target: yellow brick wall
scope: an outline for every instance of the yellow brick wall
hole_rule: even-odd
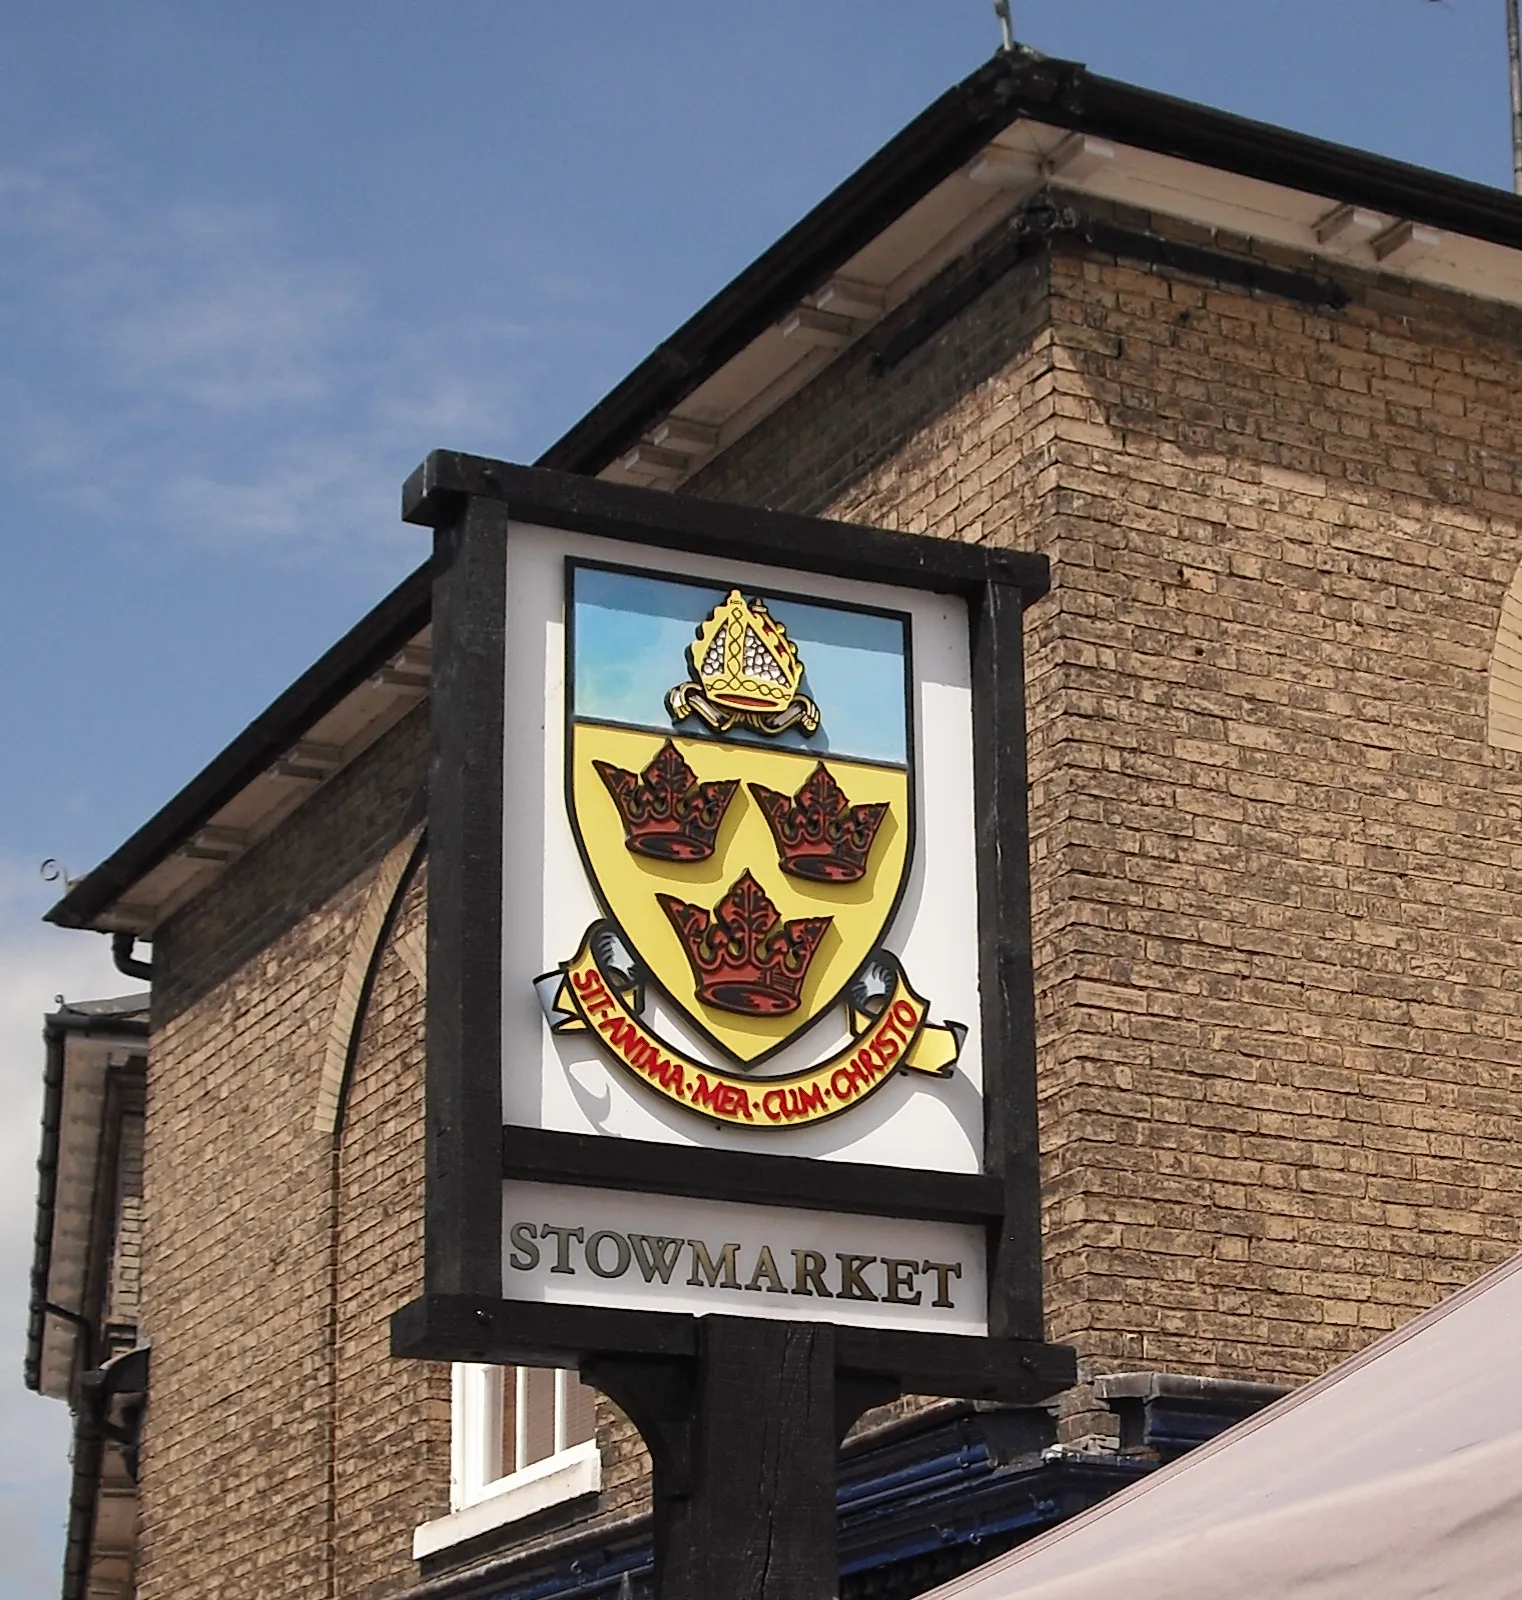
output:
[[[409,1539],[415,1525],[449,1512],[450,1369],[442,1364],[393,1361],[389,1355],[389,1315],[422,1290],[423,1086],[423,990],[398,950],[396,936],[419,935],[426,917],[426,867],[407,891],[394,931],[381,954],[358,1032],[335,1153],[337,1172],[331,1258],[333,1278],[333,1506],[334,1594],[353,1600],[393,1593],[415,1578]]]
[[[1053,558],[1054,591],[1030,616],[1031,789],[1050,1335],[1078,1345],[1087,1371],[1136,1367],[1281,1380],[1310,1376],[1515,1251],[1522,1225],[1522,837],[1522,761],[1485,744],[1486,666],[1503,594],[1521,562],[1517,313],[1349,271],[1354,303],[1337,314],[1059,250],[1045,301],[1021,268],[884,377],[872,370],[875,335],[698,477],[690,488],[945,537],[1038,547]],[[1117,215],[1111,220],[1196,238],[1163,218]],[[1324,272],[1326,264],[1265,251],[1274,264]]]
[[[354,1311],[355,1282],[342,1306],[346,1364],[335,1361],[333,1227],[338,1175],[331,1135],[314,1125],[321,1072],[340,984],[374,867],[391,845],[422,780],[427,720],[416,714],[314,797],[291,824],[251,851],[155,940],[154,1027],[149,1050],[144,1168],[143,1328],[152,1341],[154,1366],[142,1464],[141,1600],[334,1594],[334,1424],[353,1415],[339,1378],[373,1356],[373,1324]],[[418,1195],[406,1192],[408,1165],[421,1133],[400,1114],[381,1136],[396,1136],[369,1185],[394,1214],[362,1242],[373,1255],[349,1276],[378,1296],[374,1273],[394,1278],[398,1304],[415,1276]],[[402,1480],[408,1472],[448,1488],[448,1429],[439,1422],[437,1371],[412,1363],[400,1382],[413,1435],[398,1457],[397,1497],[421,1498]],[[397,1043],[383,1021],[367,1038],[358,1076],[366,1093]],[[417,1104],[416,1081],[399,1096],[399,1111]],[[397,1076],[417,1075],[415,1047]],[[375,1382],[391,1382],[390,1364],[381,1360]]]
[[[1485,667],[1502,595],[1520,563],[1515,315],[1348,272],[1355,302],[1336,315],[1060,251],[1015,270],[893,368],[875,371],[873,335],[698,476],[690,492],[1049,552],[1055,589],[1029,619],[1033,842],[1050,1333],[1078,1345],[1088,1371],[1139,1367],[1273,1379],[1307,1377],[1516,1250],[1522,1228],[1522,1149],[1513,1133],[1522,1083],[1522,757],[1485,744]],[[377,1599],[411,1583],[410,1527],[448,1505],[447,1373],[386,1357],[385,1317],[418,1287],[421,1201],[421,991],[393,939],[382,957],[355,1056],[339,1146],[313,1126],[327,1034],[368,886],[422,777],[420,716],[223,877],[160,941],[148,1093],[143,1304],[156,1362],[143,1477],[143,1597],[308,1594]],[[632,1428],[602,1403],[607,1518],[644,1505],[644,1457]],[[420,879],[396,932],[415,931],[424,913]]]
[[[1337,316],[1060,254],[1051,281],[1058,487],[1043,540],[1056,562],[1055,596],[1034,620],[1033,785],[1051,1309],[1056,1334],[1075,1339],[1095,1363],[1283,1379],[1309,1377],[1516,1251],[1522,1225],[1522,763],[1485,743],[1486,667],[1503,594],[1521,560],[1516,382],[1522,318],[1370,278]]]

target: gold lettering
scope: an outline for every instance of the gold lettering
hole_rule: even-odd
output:
[[[763,1286],[762,1279],[766,1280],[765,1286],[766,1292],[787,1293],[786,1287],[777,1268],[770,1246],[764,1244],[760,1247],[754,1272],[745,1286],[747,1290],[759,1292]]]
[[[836,1257],[841,1269],[841,1286],[838,1297],[843,1299],[876,1301],[880,1298],[869,1288],[861,1275],[864,1269],[878,1261],[876,1256],[846,1253],[837,1253]]]
[[[792,1253],[795,1261],[795,1286],[790,1293],[801,1296],[814,1295],[823,1298],[834,1298],[833,1294],[825,1286],[823,1277],[826,1267],[825,1257],[817,1251],[794,1249]]]
[[[540,1263],[540,1250],[534,1240],[537,1231],[532,1224],[517,1222],[510,1227],[509,1236],[513,1251],[508,1264],[516,1270],[533,1271]]]
[[[937,1294],[931,1305],[938,1308],[953,1308],[953,1302],[950,1296],[949,1281],[951,1277],[961,1278],[962,1270],[960,1263],[948,1263],[925,1260],[920,1268],[922,1272],[935,1272],[937,1279]]]
[[[599,1277],[608,1278],[620,1277],[628,1270],[631,1258],[630,1243],[624,1236],[616,1232],[604,1229],[594,1233],[586,1240],[585,1249],[586,1260],[591,1271]],[[612,1240],[614,1248],[614,1264],[611,1269],[603,1266],[600,1257],[600,1248],[604,1240]]]
[[[709,1287],[740,1290],[737,1274],[738,1242],[721,1245],[718,1260],[713,1259],[704,1241],[690,1238],[687,1242],[692,1252],[692,1271],[687,1281],[688,1285],[702,1286],[704,1276]]]
[[[554,1273],[574,1276],[574,1270],[570,1263],[569,1246],[573,1239],[580,1244],[584,1238],[584,1230],[580,1228],[571,1228],[547,1224],[540,1224],[540,1237],[546,1239],[552,1237],[556,1239],[556,1261],[550,1270]]]
[[[890,1303],[916,1305],[921,1304],[922,1294],[914,1286],[914,1277],[918,1269],[915,1261],[884,1257],[883,1264],[886,1270],[886,1292],[883,1298]]]
[[[629,1241],[633,1255],[646,1283],[650,1283],[658,1276],[663,1284],[669,1283],[685,1241],[679,1238],[646,1236],[641,1234],[630,1234]]]

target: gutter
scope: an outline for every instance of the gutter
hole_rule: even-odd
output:
[[[44,1022],[45,1057],[41,1145],[37,1162],[38,1186],[23,1376],[26,1388],[40,1393],[42,1351],[47,1315],[47,1288],[51,1265],[53,1220],[57,1193],[57,1175],[62,1099],[64,1032],[54,1028],[51,1015]]]
[[[117,932],[112,935],[112,957],[115,968],[127,976],[150,982],[153,976],[152,964],[137,959],[132,955],[137,937],[129,932]]]
[[[1504,190],[1090,74],[1083,64],[1051,60],[1034,64],[1017,85],[1010,104],[1015,114],[1160,154],[1348,204],[1364,206],[1408,220],[1513,249],[1522,249],[1522,198]]]
[[[1507,247],[1522,249],[1522,200],[1511,193],[1093,75],[1082,63],[1001,52],[923,112],[667,339],[541,457],[538,464],[588,474],[597,474],[766,329],[792,311],[891,223],[971,159],[1001,131],[1024,118],[1400,217]]]
[[[973,157],[1014,118],[1010,106],[1014,75],[1007,59],[999,55],[945,93],[816,206],[656,349],[540,457],[538,465],[594,475],[688,394],[787,313],[916,202]]]

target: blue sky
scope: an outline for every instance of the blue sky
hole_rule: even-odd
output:
[[[120,992],[95,939],[36,927],[51,892],[34,869],[48,855],[80,873],[118,844],[423,555],[423,536],[396,521],[399,482],[431,447],[444,445],[530,461],[658,341],[917,111],[991,52],[999,33],[986,0],[767,0],[763,5],[541,0],[260,0],[260,4],[7,0],[0,21],[0,442],[4,561],[0,617],[0,1086],[6,1159],[0,1205],[0,1600],[54,1595],[65,1489],[63,1409],[18,1393],[40,1053],[36,1020],[54,993]],[[1014,0],[1019,37],[1111,75],[1492,183],[1509,182],[1502,0]]]

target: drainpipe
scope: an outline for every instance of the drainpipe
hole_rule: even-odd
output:
[[[125,975],[145,981],[151,982],[153,977],[153,967],[151,963],[134,959],[133,954],[137,935],[119,931],[112,934],[112,957],[116,969]]]

